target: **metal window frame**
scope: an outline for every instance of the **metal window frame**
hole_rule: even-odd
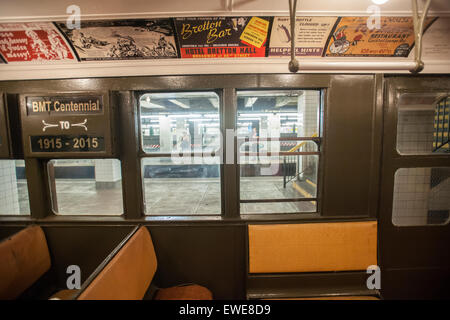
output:
[[[109,90],[111,97],[111,104],[117,106],[117,117],[114,121],[118,134],[116,143],[118,150],[117,154],[122,164],[122,176],[124,212],[123,216],[56,216],[51,213],[49,191],[46,167],[46,159],[36,158],[25,158],[30,197],[31,217],[0,217],[1,222],[39,221],[52,224],[75,222],[100,224],[133,223],[201,223],[238,223],[272,221],[288,222],[303,221],[349,220],[371,218],[375,218],[377,193],[379,145],[381,140],[376,133],[382,128],[380,120],[380,88],[384,78],[379,75],[288,74],[221,74],[217,75],[149,76],[117,78],[92,78],[57,80],[11,81],[0,83],[1,90],[6,93],[10,107],[14,108],[14,97],[24,93],[31,94],[46,91],[56,92],[70,90],[84,91],[101,90]],[[237,105],[236,90],[262,90],[320,89],[323,109],[321,128],[323,140],[322,156],[319,164],[324,170],[319,178],[318,191],[318,213],[239,215],[239,173],[236,165],[222,164],[221,173],[222,198],[224,207],[222,216],[144,216],[140,157],[145,156],[140,150],[138,109],[135,93],[141,91],[147,92],[215,90],[221,88],[221,103],[226,107],[221,110],[221,128],[234,130],[236,126]],[[347,171],[354,167],[359,173],[363,173],[370,181],[365,181],[362,177],[355,180],[357,184],[346,190],[362,190],[364,196],[350,208],[343,211],[339,196],[343,194],[341,188],[329,183],[334,179],[340,178],[345,172],[337,173],[335,161],[343,162],[337,158],[336,139],[354,134],[347,130],[342,135],[340,127],[346,123],[345,117],[360,109],[349,105],[349,100],[356,103],[365,111],[356,114],[375,131],[358,131],[372,140],[367,145],[368,156],[354,165],[344,164]],[[356,92],[357,100],[348,98],[354,91],[354,84],[363,89]],[[329,105],[335,105],[332,123],[329,119]],[[324,187],[324,176],[327,180],[327,199],[322,198]],[[332,146],[333,156],[328,158],[327,143]],[[354,142],[361,146],[362,139],[355,137]],[[348,149],[351,144],[345,143],[342,148]]]

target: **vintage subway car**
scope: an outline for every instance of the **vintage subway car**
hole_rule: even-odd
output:
[[[446,0],[420,1],[300,1],[295,8],[295,1],[95,1],[57,1],[51,5],[27,0],[0,3],[0,299],[67,299],[92,300],[115,299],[233,300],[276,299],[449,299],[450,271],[450,75],[450,4]]]

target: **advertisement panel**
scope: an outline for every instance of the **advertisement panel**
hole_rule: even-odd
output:
[[[296,46],[295,55],[305,57],[318,57],[322,56],[329,35],[337,20],[337,17],[296,17],[296,27],[295,25]],[[269,57],[283,57],[290,56],[291,52],[290,17],[275,17],[273,22],[270,40]]]
[[[381,17],[379,28],[375,27],[371,29],[367,26],[367,21],[371,17],[341,17],[334,29],[329,38],[326,52],[326,56],[360,56],[389,57],[407,57],[414,44],[414,38],[413,21],[412,17]],[[428,18],[426,22],[426,28],[436,19],[434,18]]]
[[[165,58],[178,58],[175,40],[172,19],[153,19],[151,20],[122,20],[100,21],[81,21],[81,29],[68,29],[64,23],[56,23],[60,29],[71,42],[77,54],[81,61],[106,60],[154,59]]]
[[[39,62],[69,60],[76,61],[76,57],[72,51],[70,46],[62,36],[53,23],[0,23],[0,52],[7,63],[16,62],[25,62],[34,61]]]
[[[266,45],[271,21],[271,17],[207,17],[197,18],[175,18],[175,24],[179,43],[181,58],[218,58],[241,57],[266,57]]]

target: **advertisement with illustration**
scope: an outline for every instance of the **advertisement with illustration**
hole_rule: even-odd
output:
[[[212,17],[206,18],[202,18],[175,18],[175,24],[180,48],[181,58],[217,58],[240,57],[266,57],[267,40],[272,17]]]
[[[375,28],[369,29],[367,25],[367,17],[341,17],[339,21],[336,25],[329,38],[326,52],[326,56],[367,56],[390,57],[407,57],[414,44],[414,36],[413,21],[412,17],[380,17],[380,23],[379,28]],[[434,18],[427,18],[425,25],[425,30],[436,19]]]
[[[64,23],[57,23],[57,25],[71,42],[75,49],[80,61],[105,60],[153,59],[164,58],[178,58],[175,40],[172,19],[153,19],[151,20],[123,20],[101,21],[81,21],[81,29],[68,29]]]
[[[295,52],[295,56],[310,57],[321,57],[329,35],[337,20],[337,17],[297,17],[295,25],[295,43],[296,47]],[[269,57],[283,57],[290,56],[291,52],[291,38],[290,17],[275,17],[273,22],[270,40]]]
[[[53,23],[0,23],[0,53],[6,63],[19,62],[35,62],[58,61],[64,60],[73,61],[77,60],[69,45],[61,35]]]

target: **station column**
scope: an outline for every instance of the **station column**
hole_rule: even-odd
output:
[[[117,185],[121,183],[121,169],[120,162],[113,159],[95,159],[95,173],[96,189],[114,189]]]
[[[310,137],[318,133],[317,131],[319,127],[318,124],[319,115],[320,95],[319,91],[306,90],[308,91],[303,91],[303,94],[299,96],[298,101],[298,128],[297,137]],[[302,161],[299,161],[299,166],[298,170],[301,172],[314,164],[314,160],[310,157],[302,157]],[[307,142],[304,147],[297,151],[317,151],[313,149],[312,142]],[[314,177],[309,174],[308,177],[314,180],[316,179],[314,175]]]

